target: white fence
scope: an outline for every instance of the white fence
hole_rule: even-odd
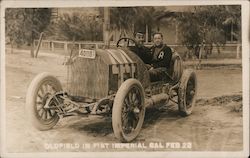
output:
[[[96,41],[94,42],[83,42],[79,41],[75,42],[63,41],[42,40],[40,47],[40,49],[45,50],[54,51],[52,52],[59,50],[57,51],[62,51],[66,52],[70,51],[73,46],[73,44],[80,49],[84,48],[88,49],[95,48],[101,48],[105,45],[103,44],[105,43]],[[38,40],[35,40],[34,43],[35,46],[37,46],[38,42]]]
[[[47,40],[42,40],[40,47],[41,50],[46,50],[54,52],[59,52],[66,53],[70,51],[73,46],[73,44],[80,49],[86,49],[103,48],[104,46],[104,42],[100,41],[75,41],[77,42],[69,41],[65,41]],[[226,44],[223,46],[222,46],[219,48],[222,53],[235,53],[235,54],[237,57],[240,53],[241,55],[241,45],[240,45],[236,43],[229,43],[231,44]],[[180,45],[168,45],[173,48],[178,51],[176,52],[183,53],[187,51],[187,50],[186,46],[182,45],[178,44]],[[34,41],[35,47],[38,43],[38,40],[36,40]],[[110,45],[115,46],[115,43],[111,41]],[[217,49],[217,47],[214,45],[213,47],[215,52]],[[150,46],[153,44],[151,43],[147,43],[146,46]]]

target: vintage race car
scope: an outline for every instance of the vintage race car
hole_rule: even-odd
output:
[[[169,101],[177,104],[181,116],[186,116],[191,114],[195,101],[197,89],[197,81],[195,72],[190,69],[183,70],[181,57],[174,51],[172,58],[169,77],[171,79],[151,82],[150,75],[145,63],[141,60],[135,52],[131,51],[131,47],[137,47],[135,40],[128,38],[122,38],[117,43],[117,48],[99,49],[90,50],[84,49],[72,51],[67,63],[68,70],[66,87],[64,89],[59,80],[54,76],[46,72],[37,75],[30,84],[27,92],[26,101],[26,108],[29,118],[37,129],[42,130],[47,130],[53,128],[57,123],[60,118],[75,115],[97,115],[112,116],[112,125],[115,137],[122,142],[129,142],[135,139],[138,135],[143,124],[146,108],[162,106],[167,106]],[[131,46],[127,43],[135,43]],[[126,46],[123,45],[127,42]]]

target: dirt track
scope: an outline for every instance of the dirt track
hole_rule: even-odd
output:
[[[197,71],[198,81],[199,87],[197,104],[191,116],[184,118],[179,116],[176,107],[170,106],[156,110],[148,110],[146,116],[143,128],[139,136],[133,143],[145,143],[147,145],[153,142],[169,142],[192,143],[192,149],[152,148],[143,149],[139,148],[129,150],[161,150],[181,151],[185,150],[200,151],[237,151],[242,150],[243,139],[242,118],[242,82],[241,69],[225,69],[201,70]],[[62,56],[57,57],[53,55],[42,55],[37,59],[31,59],[27,53],[6,54],[6,145],[8,152],[33,152],[56,151],[107,151],[107,149],[101,148],[93,148],[89,149],[83,148],[60,148],[46,149],[46,144],[64,143],[79,144],[101,142],[111,144],[117,142],[113,134],[111,122],[111,118],[87,117],[78,117],[78,116],[63,118],[52,130],[46,131],[38,131],[30,126],[26,118],[24,105],[26,92],[28,85],[36,74],[45,71],[54,73],[61,81],[65,81],[66,68],[62,64],[64,57]],[[109,147],[108,151],[119,151]],[[120,150],[128,150],[124,149],[118,149]]]

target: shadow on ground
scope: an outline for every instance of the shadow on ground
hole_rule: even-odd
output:
[[[87,133],[95,136],[99,135],[100,136],[105,136],[110,134],[113,133],[112,124],[112,117],[108,116],[110,117],[106,117],[90,120],[92,121],[86,120],[84,118],[68,126],[70,128],[72,128],[81,132],[87,132]],[[180,118],[178,114],[178,111],[172,109],[168,109],[168,108],[164,106],[163,108],[157,108],[147,109],[145,115],[143,126],[142,128],[145,129],[150,126],[154,125],[159,119],[171,119],[171,120]]]

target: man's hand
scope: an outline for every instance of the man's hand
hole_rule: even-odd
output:
[[[152,70],[153,69],[152,65],[146,64],[146,66],[148,70]]]

